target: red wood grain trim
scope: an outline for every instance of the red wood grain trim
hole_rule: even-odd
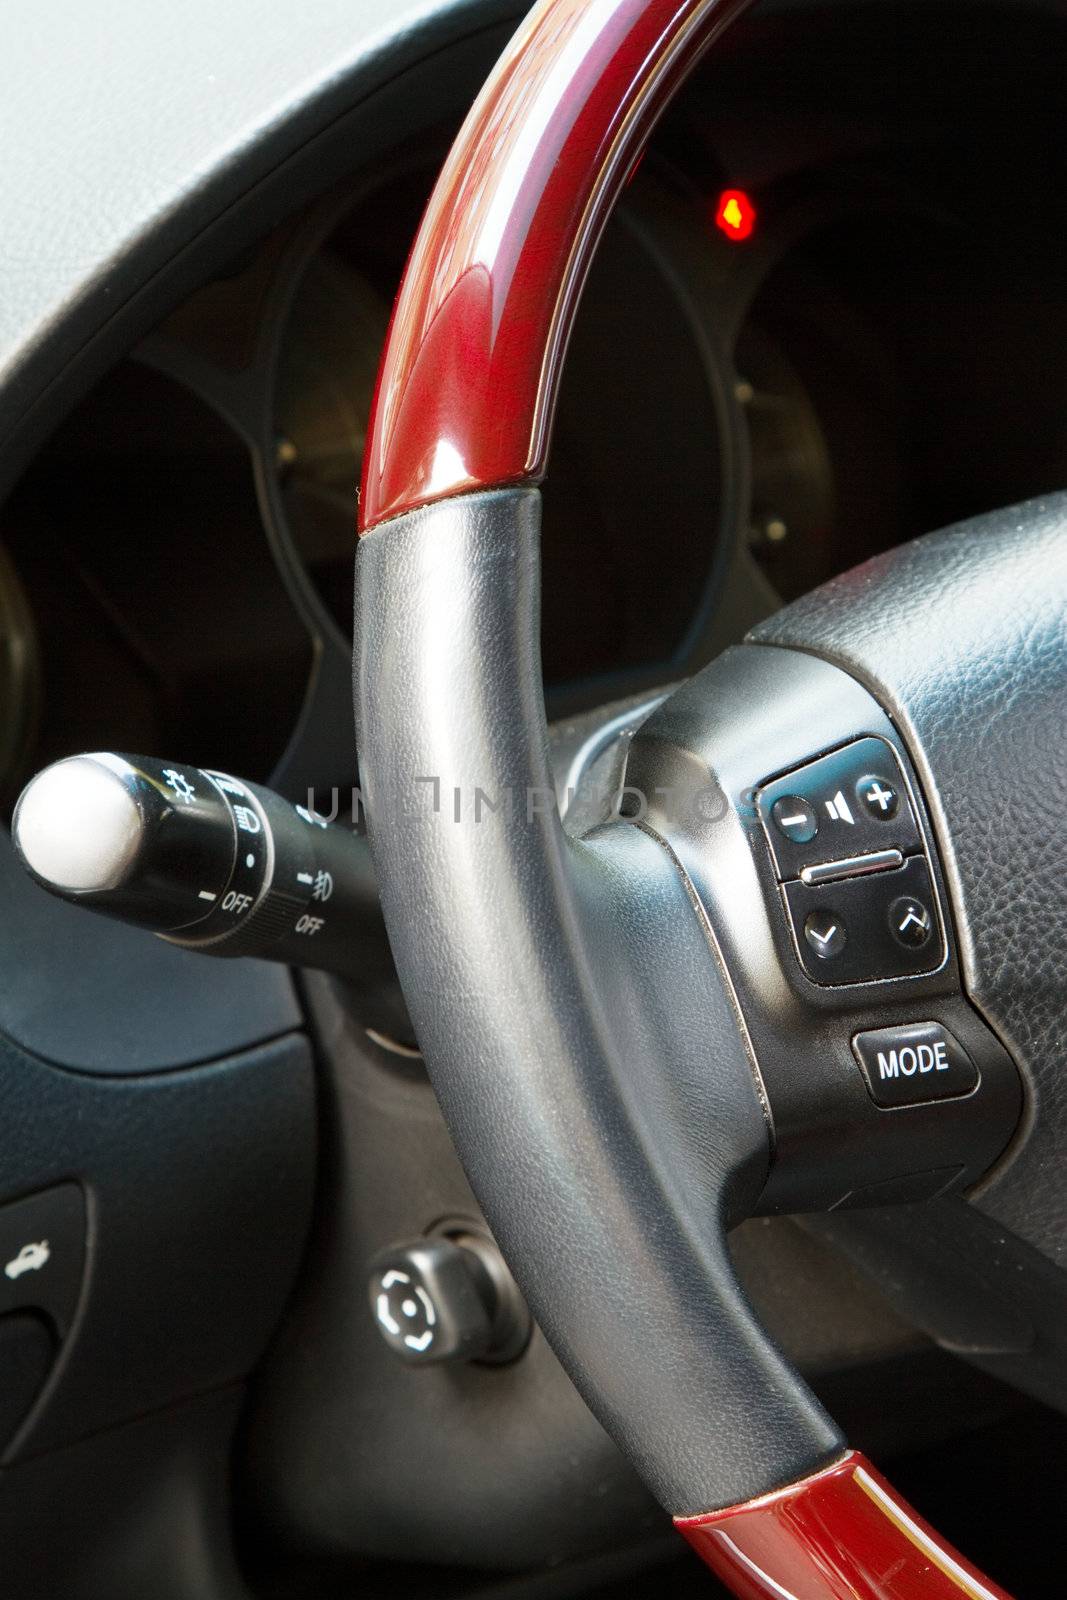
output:
[[[361,532],[412,507],[460,492],[541,478],[559,375],[574,312],[592,254],[612,205],[660,113],[710,41],[749,0],[541,0],[516,34],[472,109],[438,179],[409,259],[386,344],[365,452],[360,515]]]
[[[1010,1600],[1010,1596],[946,1543],[894,1490],[861,1454],[853,1452],[827,1469],[779,1491],[743,1505],[699,1517],[676,1519],[676,1525],[694,1549],[739,1600]]]

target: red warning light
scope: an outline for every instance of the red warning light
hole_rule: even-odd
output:
[[[750,238],[754,231],[757,218],[756,208],[751,199],[743,190],[731,188],[723,191],[719,197],[715,214],[715,224],[725,236],[735,242],[741,242]]]

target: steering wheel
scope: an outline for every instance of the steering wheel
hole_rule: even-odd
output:
[[[738,1596],[804,1600],[988,1599],[1005,1593],[940,1538],[843,1437],[759,1324],[733,1276],[726,1231],[749,1214],[952,1200],[961,1225],[1013,1238],[1018,1262],[1056,1282],[1067,1263],[1067,1099],[1062,1092],[1067,856],[1067,496],[993,515],[894,550],[793,605],[673,693],[639,730],[628,753],[626,814],[575,842],[561,827],[549,765],[538,647],[538,495],[566,343],[589,261],[612,205],[670,97],[745,0],[540,0],[506,51],[457,137],[415,241],[387,340],[365,460],[356,579],[356,718],[371,843],[396,962],[430,1075],[477,1196],[541,1326],[582,1394],[704,1560]],[[670,527],[648,529],[648,583],[671,557]]]

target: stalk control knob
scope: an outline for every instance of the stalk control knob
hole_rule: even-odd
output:
[[[367,845],[351,827],[332,823],[264,788],[219,771],[106,752],[74,756],[44,769],[25,788],[13,813],[12,838],[23,862],[36,881],[58,897],[145,928],[183,947],[219,956],[258,956],[354,976],[373,946],[382,966],[390,967]]]

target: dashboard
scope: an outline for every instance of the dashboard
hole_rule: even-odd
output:
[[[662,684],[698,667],[785,601],[878,551],[979,510],[1049,491],[1067,478],[1067,377],[1057,356],[1067,328],[1060,250],[1067,210],[1053,80],[1044,99],[1040,30],[1016,29],[1007,47],[995,13],[981,12],[962,47],[980,64],[997,47],[997,79],[962,72],[947,86],[928,15],[890,7],[867,10],[846,30],[832,7],[815,22],[759,7],[673,109],[632,178],[591,273],[568,361],[545,494],[542,650],[550,714],[561,717]],[[332,722],[347,697],[356,488],[379,353],[407,248],[454,123],[447,115],[416,140],[399,133],[385,158],[348,173],[271,229],[159,322],[87,395],[50,438],[0,510],[0,792],[8,807],[31,770],[76,748],[167,750],[274,780],[291,793],[354,779],[349,743]],[[745,209],[741,230],[723,218],[732,194]]]
[[[380,352],[407,250],[450,138],[519,16],[511,0],[392,6],[377,0],[312,0],[303,15],[243,0],[170,9],[122,0],[114,47],[89,82],[83,62],[101,46],[88,8],[60,4],[18,34],[0,109],[20,158],[0,187],[9,215],[0,327],[0,938],[0,1209],[53,1186],[85,1187],[85,1289],[29,1432],[0,1439],[0,1577],[13,1597],[140,1600],[168,1570],[175,1600],[315,1594],[389,1593],[474,1595],[470,1569],[536,1572],[530,1596],[581,1592],[539,1585],[545,1570],[654,1542],[660,1515],[536,1334],[523,1363],[425,1378],[418,1403],[369,1322],[361,1264],[395,1237],[477,1210],[416,1054],[378,1036],[334,980],[250,961],[214,962],[46,899],[15,864],[5,825],[29,776],[73,751],[123,750],[236,773],[305,803],[359,783],[352,714],[352,572],[359,473]],[[1067,151],[1062,138],[1063,12],[1041,0],[757,0],[675,102],[630,178],[587,282],[564,374],[544,498],[542,652],[548,713],[563,747],[587,750],[605,704],[644,705],[809,588],[921,533],[1067,483]],[[745,1223],[733,1240],[737,1268],[762,1319],[856,1440],[880,1456],[961,1435],[979,1418],[1016,1421],[1017,1397],[934,1347],[833,1247],[835,1231],[776,1217]],[[31,84],[43,61],[58,75],[47,119],[37,114]],[[98,1569],[84,1557],[104,1519],[117,1532]],[[880,1401],[885,1373],[913,1399],[894,1413]],[[79,1507],[60,1534],[49,1519],[60,1498]]]

